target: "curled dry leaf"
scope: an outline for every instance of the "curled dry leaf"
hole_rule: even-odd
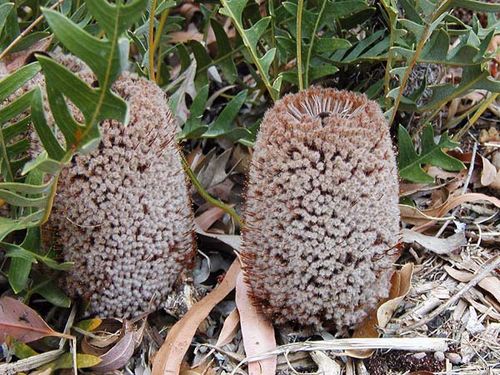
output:
[[[170,330],[165,341],[155,356],[153,363],[153,368],[152,375],[168,375],[179,374],[183,358],[191,343],[193,337],[198,327],[214,307],[234,289],[237,277],[240,272],[240,265],[238,260],[236,259],[227,272],[222,282],[206,296],[201,300],[193,305],[182,319],[177,322]]]
[[[494,296],[496,300],[500,303],[500,280],[495,276],[488,276],[481,280],[478,284],[481,288],[490,293]],[[444,266],[447,273],[453,278],[461,282],[468,282],[474,278],[475,274],[465,271],[460,271],[453,268],[449,266]]]
[[[408,263],[403,266],[401,270],[394,272],[391,279],[391,287],[388,298],[380,303],[377,309],[373,311],[369,315],[356,329],[352,338],[379,338],[379,333],[377,327],[384,328],[387,324],[398,307],[409,291],[411,286],[411,280],[413,273],[413,263]],[[347,350],[346,354],[352,357],[359,358],[368,358],[373,354],[374,350]]]
[[[264,353],[273,351],[276,347],[276,343],[273,325],[261,314],[257,310],[248,295],[248,287],[244,280],[243,272],[239,274],[236,284],[236,303],[240,316],[241,328],[245,352],[247,357],[252,357]],[[272,357],[248,363],[248,371],[249,375],[274,375],[276,371],[277,361],[277,356]]]
[[[135,347],[134,331],[127,331],[124,335],[109,351],[104,354],[100,356],[101,361],[98,365],[93,367],[93,370],[100,373],[108,373],[111,371],[119,369],[125,366],[133,355]]]
[[[460,232],[453,235],[447,238],[440,238],[432,236],[428,236],[408,229],[402,229],[402,241],[406,243],[410,243],[417,242],[425,248],[437,254],[448,254],[457,249],[468,244],[464,232]]]
[[[240,316],[238,310],[234,309],[228,316],[225,320],[219,336],[215,346],[221,347],[231,342],[234,338],[237,332],[240,321]]]
[[[82,343],[82,351],[87,354],[91,354],[99,357],[101,361],[98,366],[93,367],[95,371],[101,373],[107,373],[111,371],[119,369],[126,365],[132,356],[142,333],[142,328],[138,330],[129,322],[116,319],[104,319],[100,325],[99,330],[95,332],[90,336],[84,336]]]
[[[482,164],[482,168],[481,177],[480,181],[482,186],[488,186],[492,184],[495,180],[497,173],[497,171],[495,167],[489,160],[482,156],[481,155]]]
[[[341,367],[338,363],[323,352],[319,351],[314,351],[310,353],[311,357],[317,365],[318,369],[317,373],[323,375],[340,375],[342,372]]]
[[[7,72],[12,72],[23,66],[28,63],[30,58],[37,52],[46,52],[50,45],[52,40],[52,36],[50,36],[39,40],[34,43],[28,48],[24,50],[10,54],[4,58],[4,62],[6,65]]]
[[[57,332],[50,328],[45,321],[41,318],[37,312],[16,299],[9,297],[2,297],[0,300],[0,344],[5,342],[8,335],[24,343],[34,341],[44,337],[51,336],[73,339],[73,336]]]
[[[98,328],[91,336],[85,335],[82,340],[82,351],[85,353],[99,356],[105,353],[110,349],[111,345],[115,344],[120,338],[124,336],[124,325],[122,321],[117,319],[103,319]]]
[[[439,207],[429,210],[433,212],[428,214],[434,216],[441,217],[456,207],[464,203],[474,202],[479,201],[485,201],[495,205],[496,207],[500,208],[500,199],[483,194],[479,193],[469,193],[461,195],[452,197],[449,200]]]
[[[218,207],[212,206],[207,210],[200,215],[195,218],[195,222],[203,231],[207,231],[215,222],[224,216],[225,212],[224,210]]]

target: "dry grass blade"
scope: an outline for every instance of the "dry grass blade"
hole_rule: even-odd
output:
[[[280,346],[276,350],[252,357],[245,358],[233,371],[232,374],[236,374],[238,369],[244,364],[253,361],[261,360],[267,358],[277,355],[283,355],[287,353],[319,351],[341,351],[364,350],[383,349],[419,352],[424,351],[442,351],[444,352],[448,350],[448,339],[442,338],[412,337],[414,338],[360,338],[299,342]]]
[[[237,277],[240,272],[240,265],[238,260],[236,259],[227,272],[222,282],[204,298],[191,307],[187,314],[171,328],[165,341],[153,360],[153,366],[152,375],[164,375],[179,374],[182,361],[196,331],[201,322],[205,319],[216,304],[218,303],[234,289]]]

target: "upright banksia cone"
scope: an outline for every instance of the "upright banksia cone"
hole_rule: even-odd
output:
[[[341,332],[359,323],[380,299],[387,296],[394,257],[387,255],[388,250],[397,243],[399,230],[398,187],[396,163],[387,124],[378,105],[362,95],[330,89],[313,88],[297,94],[286,96],[265,114],[257,140],[249,177],[242,248],[243,268],[253,301],[264,314],[277,324],[292,323],[304,326],[334,328]]]
[[[114,121],[106,121],[101,124],[102,141],[98,149],[90,154],[75,157],[73,164],[62,171],[52,214],[46,229],[64,255],[65,260],[75,262],[74,266],[66,275],[65,288],[70,294],[84,296],[90,303],[90,310],[102,316],[130,317],[153,308],[164,302],[183,269],[190,267],[194,256],[193,223],[187,187],[175,139],[177,127],[167,105],[164,93],[155,84],[131,74],[125,74],[114,83],[114,91],[128,102],[130,111],[130,123],[126,126]],[[77,74],[87,80],[91,76],[89,71],[82,70]],[[78,118],[79,112],[72,106],[73,115]]]

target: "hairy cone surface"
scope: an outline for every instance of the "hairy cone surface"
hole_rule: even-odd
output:
[[[386,254],[397,242],[399,229],[398,188],[396,163],[387,124],[378,105],[362,95],[330,89],[313,88],[297,94],[286,96],[265,114],[257,140],[250,172],[245,213],[242,251],[243,267],[253,300],[265,315],[277,324],[290,323],[317,328],[328,327],[343,331],[359,323],[380,299],[388,295],[394,257]]]
[[[59,179],[59,184],[52,214],[46,228],[56,247],[63,252],[65,260],[75,262],[73,268],[67,272],[64,287],[69,294],[82,296],[89,301],[91,311],[101,316],[130,317],[153,309],[164,302],[182,271],[191,266],[195,252],[191,205],[175,139],[177,128],[174,118],[168,109],[164,92],[153,83],[126,72],[114,83],[113,90],[128,102],[130,111],[130,123],[126,126],[114,121],[104,121],[101,125],[102,140],[99,147],[90,154],[75,157],[71,166],[63,170]],[[88,83],[92,82],[93,76],[89,70],[62,61]],[[81,115],[76,107],[69,105],[76,119],[82,120]]]

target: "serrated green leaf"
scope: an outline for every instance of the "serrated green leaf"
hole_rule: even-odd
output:
[[[34,262],[32,257],[26,259],[19,257],[12,258],[9,266],[8,279],[13,291],[17,294],[24,290],[27,286],[28,280],[32,265]],[[31,251],[35,252],[39,246],[40,238],[39,228],[29,228],[24,240],[21,244],[20,247],[28,249]]]
[[[278,99],[278,94],[272,85],[268,72],[273,59],[274,59],[276,50],[273,48],[267,51],[264,56],[260,56],[257,50],[257,43],[269,24],[271,19],[270,17],[264,17],[248,29],[245,29],[242,20],[242,15],[247,3],[247,0],[222,0],[222,8],[218,11],[222,14],[229,17],[232,21],[253,61],[267,90],[274,101]]]
[[[41,67],[38,63],[31,63],[19,69],[1,80],[0,81],[0,102],[4,100],[11,94],[16,90],[24,85],[27,81],[35,76],[39,72]]]
[[[207,138],[212,138],[224,135],[229,133],[234,130],[233,122],[238,114],[246,99],[247,95],[247,90],[244,90],[237,95],[228,103],[220,114],[214,122],[211,125],[210,124],[208,130],[202,135]]]
[[[455,148],[460,145],[450,140],[447,133],[441,135],[440,140],[436,144],[434,140],[434,132],[431,125],[427,125],[424,129],[422,136],[422,149],[419,155],[415,150],[411,138],[406,129],[399,124],[398,133],[399,152],[398,163],[399,175],[406,180],[418,183],[431,183],[435,180],[422,169],[422,164],[428,164],[440,167],[446,170],[453,171],[458,171],[465,168],[464,164],[459,160],[448,155],[441,150],[444,148]]]
[[[318,53],[333,52],[339,49],[346,49],[351,47],[351,43],[347,40],[342,38],[330,38],[322,37],[324,38],[319,38],[315,41],[314,46],[314,52]]]
[[[190,116],[187,120],[183,127],[181,132],[178,137],[181,139],[185,139],[196,138],[200,136],[208,130],[208,126],[202,123],[201,120],[204,112],[206,108],[206,103],[208,99],[209,85],[207,84],[198,91],[197,95],[194,99],[192,104],[190,108]]]
[[[493,79],[490,75],[489,71],[485,69],[483,70],[481,66],[478,65],[474,66],[468,66],[463,68],[462,77],[460,82],[457,86],[450,83],[441,85],[431,86],[432,90],[432,94],[426,104],[417,108],[412,108],[412,110],[423,112],[439,108],[455,98],[463,96],[468,92],[475,89],[481,89],[496,93],[500,92],[500,81]]]
[[[28,250],[23,248],[19,245],[14,244],[5,242],[0,242],[0,247],[4,248],[6,252],[5,256],[11,258],[19,258],[36,263],[39,261],[43,263],[50,268],[57,270],[64,271],[71,269],[74,263],[72,262],[65,262],[59,263],[55,260],[47,256],[39,254],[33,251]]]
[[[115,5],[102,0],[85,0],[86,6],[94,17],[109,36],[119,35],[126,31],[129,26],[139,19],[148,3],[148,0],[135,0],[125,4]],[[163,3],[165,9],[165,5],[170,5],[167,3]]]
[[[323,65],[319,66],[312,66],[310,69],[310,80],[313,81],[323,77],[335,74],[339,69],[336,66],[332,65]]]
[[[59,143],[51,128],[48,126],[43,109],[43,99],[41,90],[39,87],[34,90],[32,101],[32,111],[31,115],[34,126],[41,142],[49,157],[58,160],[62,160],[65,151]]]
[[[75,55],[82,59],[92,70],[96,75],[101,85],[107,89],[112,81],[125,69],[124,61],[121,58],[120,48],[128,48],[128,44],[126,40],[118,41],[111,41],[97,38],[89,34],[59,12],[45,8],[42,9],[46,20],[57,38]]]
[[[266,74],[268,73],[271,65],[274,60],[276,53],[276,48],[272,48],[265,53],[265,55],[260,58],[259,57],[260,64],[261,62],[262,69]]]
[[[236,67],[232,58],[234,52],[230,44],[228,36],[223,28],[215,19],[211,19],[211,25],[216,39],[217,47],[217,58],[216,58],[224,76],[228,82],[232,84],[237,78],[237,72]]]

